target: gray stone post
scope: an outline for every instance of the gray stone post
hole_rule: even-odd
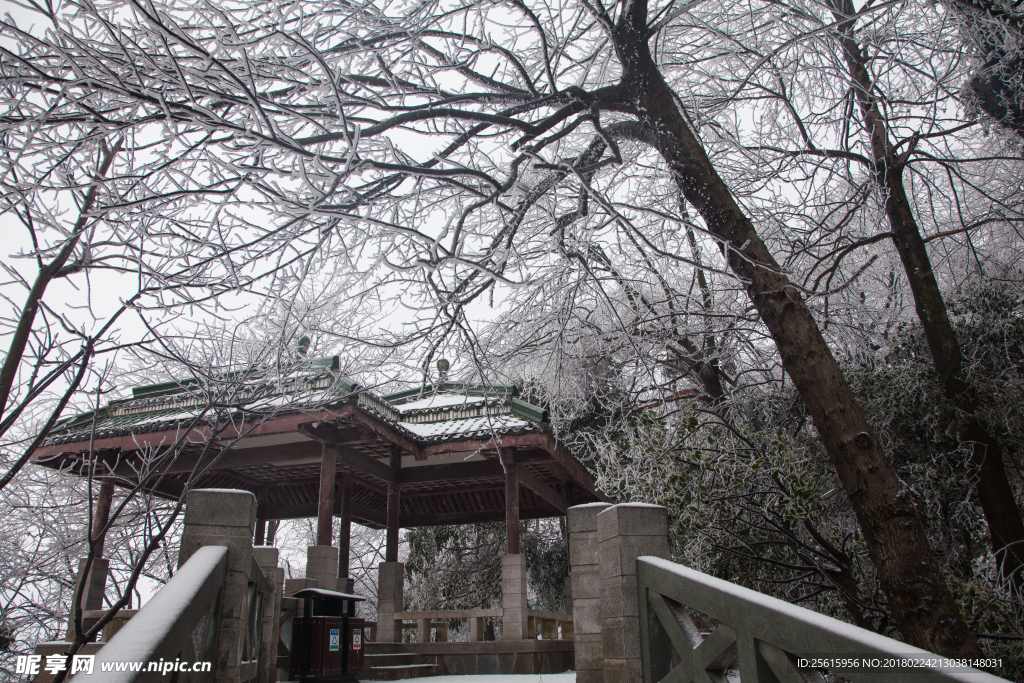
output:
[[[667,514],[665,507],[642,504],[621,504],[612,506],[597,515],[597,534],[599,543],[601,588],[602,643],[604,658],[604,683],[642,683],[642,665],[640,648],[639,605],[635,558],[645,555],[670,559]]]
[[[214,663],[215,681],[219,683],[234,683],[241,680],[243,675],[241,659],[245,634],[248,602],[248,585],[253,554],[252,542],[256,517],[257,504],[255,496],[247,491],[223,489],[197,489],[188,493],[179,556],[179,569],[201,547],[211,545],[228,546],[227,572],[220,599],[216,656]]]
[[[529,634],[528,629],[527,574],[525,556],[521,554],[507,554],[502,557],[501,565],[502,569],[502,640],[508,641],[529,639],[534,634]]]
[[[333,591],[338,589],[339,548],[329,545],[315,545],[308,547],[307,552],[306,578],[316,580],[319,588]]]
[[[278,677],[277,661],[279,640],[281,635],[280,615],[284,576],[284,570],[278,566],[279,550],[273,547],[257,547],[253,549],[254,557],[268,580],[269,588],[264,600],[264,611],[262,629],[262,639],[260,659],[263,664],[259,673],[258,683],[277,683]]]
[[[395,613],[404,611],[404,563],[398,562],[381,562],[378,567],[377,625],[374,639],[380,642],[402,642],[402,630],[401,621],[396,621],[394,617]]]
[[[601,614],[600,610],[601,586],[597,531],[597,515],[611,506],[606,503],[593,503],[570,507],[567,512],[567,525],[569,533],[570,572],[575,660],[577,674],[576,683],[603,683],[603,653],[601,641]]]

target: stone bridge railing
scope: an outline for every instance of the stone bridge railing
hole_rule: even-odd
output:
[[[880,635],[670,562],[666,509],[657,506],[592,504],[568,509],[576,647],[577,683],[722,683],[739,680],[743,683],[824,683],[826,675],[860,683],[1009,683],[1002,678]]]
[[[856,682],[1007,683],[1002,679],[957,661],[947,659],[878,634],[655,557],[640,557],[637,561],[640,637],[644,682],[723,680],[728,667],[738,671],[743,683],[824,683],[823,670]],[[690,611],[704,615],[705,634],[695,624]]]
[[[256,519],[256,499],[250,492],[212,489],[190,491],[186,503],[178,572],[97,651],[92,674],[75,674],[72,683],[83,679],[89,683],[140,683],[144,681],[203,683],[210,681],[265,683],[276,681],[283,571],[277,567],[278,553],[275,548],[253,547],[253,530]],[[118,663],[124,669],[126,663],[143,663],[142,670],[116,670]],[[165,668],[177,661],[197,670]]]

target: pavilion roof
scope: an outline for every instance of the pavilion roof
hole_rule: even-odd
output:
[[[315,516],[321,454],[324,446],[337,450],[337,473],[354,479],[353,516],[364,525],[383,526],[388,486],[401,477],[403,527],[503,519],[505,466],[498,458],[500,449],[513,454],[526,486],[521,493],[522,519],[558,515],[569,504],[608,499],[598,491],[592,475],[554,439],[544,409],[520,399],[518,387],[446,383],[383,395],[340,374],[338,357],[300,359],[282,372],[256,370],[206,383],[190,380],[135,387],[131,396],[61,422],[32,458],[37,464],[81,472],[89,458],[100,457],[125,487],[145,469],[137,464],[175,444],[184,444],[180,458],[165,466],[147,487],[158,495],[179,496],[195,468],[205,464],[206,472],[192,486],[242,488],[256,492],[265,519]],[[395,451],[401,455],[402,467],[397,473],[387,464]],[[204,413],[212,405],[223,406],[219,411]]]
[[[223,404],[237,403],[240,411],[256,416],[261,414],[337,408],[348,404],[355,405],[393,427],[409,439],[425,444],[435,444],[454,439],[477,438],[498,433],[520,434],[545,429],[546,410],[517,398],[519,391],[516,386],[489,386],[458,383],[444,383],[387,395],[379,395],[338,372],[339,358],[335,356],[299,362],[277,377],[263,372],[216,383],[227,387],[218,391],[193,380],[139,386],[132,389],[132,397],[113,401],[99,410],[86,412],[62,421],[44,443],[44,447],[106,438],[171,430],[190,425],[213,400]]]

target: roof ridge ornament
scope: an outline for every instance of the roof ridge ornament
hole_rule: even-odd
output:
[[[442,390],[450,368],[450,363],[447,359],[442,357],[437,361],[436,365],[439,373],[438,384],[438,388],[435,392],[438,390]]]

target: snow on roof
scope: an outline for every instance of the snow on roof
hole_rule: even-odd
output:
[[[539,431],[547,420],[546,411],[517,398],[517,387],[447,384],[382,397],[359,387],[354,381],[337,373],[338,363],[336,358],[303,361],[276,378],[266,375],[246,386],[240,386],[226,402],[237,401],[240,411],[269,412],[292,412],[315,408],[328,408],[350,403],[405,431],[417,440],[433,443],[446,440],[485,437],[512,432]],[[56,429],[46,444],[79,442],[94,437],[100,438],[178,429],[190,424],[204,409],[209,398],[197,382],[190,380],[179,384],[169,383],[136,388],[131,399],[112,402],[94,414],[87,413],[68,419]],[[212,413],[202,419],[206,423],[219,417]]]
[[[400,426],[406,429],[422,439],[432,441],[440,441],[456,438],[471,438],[475,436],[487,436],[506,433],[512,431],[525,431],[536,428],[535,423],[510,415],[492,415],[487,416],[427,423],[420,423],[400,422]]]
[[[403,414],[421,410],[462,405],[478,405],[487,400],[481,396],[469,396],[462,394],[437,394],[418,400],[401,404],[397,408]]]

